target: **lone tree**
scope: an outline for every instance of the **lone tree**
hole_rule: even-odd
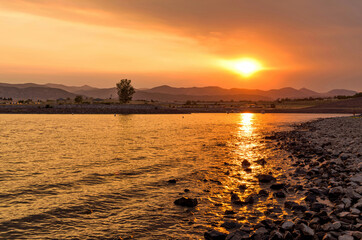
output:
[[[117,95],[118,93],[120,103],[126,103],[132,100],[132,97],[135,92],[135,90],[131,84],[131,80],[126,79],[122,79],[119,83],[116,84],[117,90]]]

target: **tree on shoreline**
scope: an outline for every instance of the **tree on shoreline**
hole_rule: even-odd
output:
[[[122,79],[116,84],[117,90],[117,95],[118,93],[120,103],[124,104],[132,100],[132,97],[135,92],[135,90],[133,86],[131,84],[131,80],[126,79]]]

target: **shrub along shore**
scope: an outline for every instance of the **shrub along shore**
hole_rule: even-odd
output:
[[[7,114],[175,114],[198,113],[238,113],[242,112],[257,113],[327,113],[362,114],[362,108],[353,108],[349,107],[339,108],[320,108],[278,109],[248,108],[222,107],[218,106],[206,107],[194,107],[180,106],[176,108],[164,105],[150,104],[112,104],[108,105],[104,104],[85,104],[43,105],[0,105],[0,113]]]
[[[284,202],[284,208],[292,210],[281,219],[266,219],[252,226],[234,224],[235,228],[226,229],[229,233],[212,230],[205,233],[205,239],[217,240],[262,239],[290,239],[353,240],[362,239],[362,171],[362,117],[345,117],[318,120],[301,124],[292,131],[278,133],[267,138],[273,140],[282,148],[289,152],[292,163],[290,177],[297,179],[304,179],[306,183],[304,186],[290,186],[280,183],[280,179],[273,179],[271,175],[269,180],[279,182],[281,187],[280,192],[286,195],[293,194],[297,191],[306,197],[299,203],[288,201]]]

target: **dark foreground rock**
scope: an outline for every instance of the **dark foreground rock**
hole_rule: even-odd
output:
[[[204,236],[206,240],[225,240],[227,236],[227,234],[225,233],[220,232],[215,230],[211,230],[211,231],[205,233]]]
[[[259,182],[264,183],[268,183],[277,181],[276,180],[276,178],[271,175],[270,175],[260,174],[262,175],[258,175],[257,177],[259,181]]]
[[[183,197],[181,198],[180,198],[174,201],[174,204],[181,206],[190,207],[194,207],[198,205],[198,202],[196,198],[193,198]]]

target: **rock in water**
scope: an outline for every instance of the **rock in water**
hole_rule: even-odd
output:
[[[226,229],[231,229],[240,228],[242,225],[239,223],[235,221],[225,221],[222,225],[221,223],[221,227],[224,227]]]
[[[241,204],[242,203],[238,195],[234,193],[231,193],[231,202],[237,204]]]
[[[272,189],[275,190],[280,190],[284,188],[285,186],[285,184],[279,183],[277,184],[273,184],[269,187]]]
[[[253,204],[255,200],[255,196],[253,195],[254,194],[250,195],[246,198],[244,202],[247,204]]]
[[[245,168],[251,167],[249,166],[251,165],[249,161],[245,160],[242,162],[242,166]]]
[[[225,240],[227,236],[227,234],[214,230],[210,230],[212,231],[209,231],[205,233],[204,232],[204,236],[205,240]]]
[[[198,202],[196,198],[188,198],[183,197],[181,198],[180,198],[174,201],[174,205],[175,204],[180,206],[193,207],[197,206]]]
[[[267,163],[265,159],[263,158],[254,162],[256,162],[256,163],[263,166]]]
[[[285,198],[286,196],[284,192],[280,191],[279,192],[275,192],[274,195],[275,197],[280,198]]]
[[[276,178],[272,177],[274,176],[263,174],[259,175],[257,177],[259,181],[259,182],[264,183],[275,182],[276,180]]]

